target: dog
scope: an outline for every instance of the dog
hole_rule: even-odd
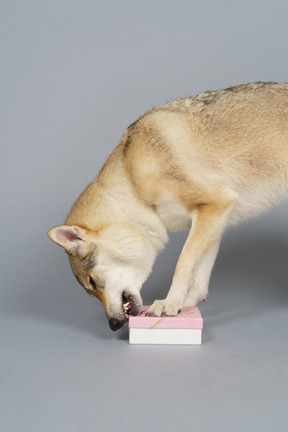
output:
[[[150,273],[157,254],[163,249],[168,239],[167,232],[185,230],[189,232],[178,260],[170,289],[165,299],[155,301],[147,312],[149,316],[177,315],[183,306],[194,306],[207,298],[210,276],[224,230],[228,226],[235,225],[248,218],[255,217],[286,198],[288,194],[288,83],[257,82],[204,93],[194,97],[182,98],[144,112],[138,119],[126,129],[116,147],[94,181],[87,186],[73,206],[64,224],[51,229],[48,234],[53,241],[64,248],[68,255],[72,269],[78,281],[90,295],[98,298],[103,303],[111,330],[117,330],[127,321],[129,314],[136,315],[142,310],[141,288]]]

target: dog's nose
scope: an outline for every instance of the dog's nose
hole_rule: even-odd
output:
[[[125,321],[124,319],[124,321],[115,319],[116,318],[111,318],[109,321],[109,323],[111,330],[115,331],[119,329],[124,325]]]

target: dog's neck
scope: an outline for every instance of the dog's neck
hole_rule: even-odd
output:
[[[125,169],[121,163],[121,159],[114,159],[114,163],[104,166],[96,179],[87,186],[73,206],[69,215],[66,220],[67,225],[78,225],[93,231],[97,231],[108,225],[120,225],[133,226],[134,230],[139,231],[139,235],[144,235],[151,244],[157,255],[164,247],[168,239],[167,230],[163,222],[159,217],[155,210],[141,201],[136,195],[132,185],[127,176],[123,175]],[[110,177],[106,171],[117,170],[119,175],[117,178],[121,178],[121,182],[113,183],[109,181]]]

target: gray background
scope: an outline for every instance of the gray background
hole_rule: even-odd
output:
[[[212,277],[208,301],[200,307],[204,318],[204,344],[200,347],[146,346],[128,346],[127,327],[116,333],[110,331],[101,304],[88,297],[74,279],[64,252],[49,240],[46,233],[50,228],[63,222],[73,202],[86,184],[92,180],[119,139],[124,129],[146,109],[178,97],[189,96],[204,91],[257,80],[287,81],[288,4],[286,0],[197,1],[193,0],[99,1],[24,1],[0,1],[1,139],[1,218],[0,415],[1,431],[62,432],[175,430],[212,431],[288,431],[288,376],[287,355],[288,300],[287,281],[288,232],[287,227],[288,206],[284,204],[257,220],[250,221],[226,233]],[[142,289],[146,305],[166,294],[185,234],[172,234],[170,245],[156,262],[153,273]]]

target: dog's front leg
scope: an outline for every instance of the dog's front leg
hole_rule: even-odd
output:
[[[219,243],[227,221],[228,216],[236,199],[227,198],[223,198],[216,203],[198,205],[191,214],[193,220],[193,224],[178,260],[173,279],[172,284],[167,296],[165,300],[156,300],[149,309],[147,313],[152,316],[171,315],[177,315],[183,306],[187,295],[189,286],[191,286],[193,282],[195,270],[211,247]],[[213,266],[210,266],[209,275]],[[215,259],[218,247],[215,254]]]
[[[190,286],[189,286],[187,295],[185,299],[184,306],[195,306],[199,303],[205,301],[208,294],[209,283],[212,270],[219,248],[220,243],[220,239],[214,242],[209,249],[205,254],[195,270],[194,280]]]

